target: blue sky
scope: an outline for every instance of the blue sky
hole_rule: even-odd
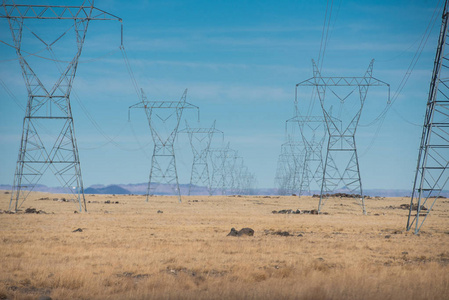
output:
[[[135,78],[150,100],[179,100],[185,88],[189,89],[187,101],[200,107],[202,127],[209,127],[215,119],[216,127],[224,132],[226,141],[242,156],[250,171],[256,174],[259,188],[273,187],[278,155],[285,138],[285,120],[293,116],[295,84],[313,76],[311,59],[318,59],[327,1],[117,1],[95,1],[95,6],[122,18],[124,26],[124,44]],[[334,0],[329,35],[322,70],[322,76],[362,76],[371,60],[375,59],[373,76],[390,84],[393,96],[405,74],[436,8],[439,4],[438,18],[408,82],[389,111],[375,139],[379,123],[369,126],[360,126],[356,134],[363,188],[411,189],[413,181],[425,108],[441,20],[441,1],[356,1]],[[73,88],[80,100],[71,99],[85,187],[94,184],[139,183],[148,181],[152,149],[150,131],[143,111],[134,111],[128,123],[128,107],[138,101],[120,51],[120,22],[99,21],[90,23]],[[24,112],[0,85],[0,183],[12,184],[22,130]],[[0,77],[21,105],[26,106],[27,93],[14,49],[0,43]],[[192,154],[186,135],[180,135],[176,144],[178,172],[181,184],[189,181]],[[360,123],[366,125],[380,113],[386,104],[385,90],[374,88],[369,91]],[[40,69],[38,74],[50,82],[52,73],[45,67],[53,62],[30,57]],[[12,44],[8,22],[0,18],[0,40]],[[30,27],[50,36],[57,33],[43,23],[30,23]],[[105,135],[115,140],[113,144],[92,125],[85,111],[93,117]],[[31,36],[30,42],[24,41],[31,51],[43,49]],[[184,115],[193,125],[197,115],[187,110]],[[41,180],[44,184],[57,185],[50,174]],[[62,31],[68,28],[65,22]],[[220,143],[218,136],[215,145]]]

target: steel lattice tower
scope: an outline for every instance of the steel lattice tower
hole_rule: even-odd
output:
[[[319,212],[329,194],[342,187],[358,198],[364,214],[366,214],[363,191],[356,145],[355,139],[355,135],[369,87],[374,86],[385,86],[389,88],[388,84],[373,77],[372,73],[374,60],[372,60],[364,76],[362,77],[325,77],[321,76],[320,71],[313,60],[314,77],[297,84],[297,86],[312,86],[316,88],[325,120],[328,133],[328,140],[327,151],[324,165],[323,176],[320,199],[318,209]],[[334,96],[333,100],[339,100],[341,109],[355,90],[359,95],[359,100],[354,103],[356,105],[356,112],[352,114],[345,113],[350,122],[344,124],[337,121],[331,114],[331,110],[325,100],[326,90],[330,90]],[[351,91],[342,97],[335,90],[341,87],[350,87]]]
[[[304,143],[301,141],[295,141],[288,137],[288,141],[281,145],[281,153],[278,159],[278,163],[276,176],[275,180],[279,189],[279,193],[283,195],[294,194],[298,193],[301,183],[301,178],[303,171],[305,156],[306,155]]]
[[[288,155],[286,152],[286,148],[282,146],[281,147],[281,152],[278,157],[276,173],[275,178],[275,186],[277,187],[279,195],[286,195],[288,194],[287,187],[287,183],[288,179],[287,176],[291,173],[288,171],[289,163],[288,165],[289,158],[288,160]]]
[[[229,143],[226,146],[218,148],[210,148],[208,156],[211,162],[212,168],[212,172],[210,185],[209,192],[212,195],[217,189],[221,190],[221,194],[224,195],[231,189],[233,188],[233,176],[235,161],[237,155],[236,151],[231,149]]]
[[[293,168],[290,169],[292,172],[290,176],[290,180],[288,182],[290,186],[288,186],[288,190],[290,190],[292,194],[299,194],[302,179],[304,164],[306,153],[306,147],[302,141],[297,141],[289,140],[287,143],[287,147],[290,147],[291,159],[291,163],[293,164]]]
[[[215,128],[215,120],[211,128],[194,128],[190,127],[186,120],[186,128],[178,132],[184,132],[188,134],[190,143],[192,149],[193,155],[193,159],[190,182],[188,194],[189,196],[191,194],[192,186],[197,185],[202,185],[208,187],[209,194],[210,196],[212,192],[210,188],[210,178],[208,162],[208,157],[209,151],[213,137],[215,133],[219,133],[223,134],[223,132]]]
[[[448,33],[448,1],[446,1],[444,7],[442,17],[442,22],[439,39],[430,86],[419,152],[417,166],[411,198],[410,207],[407,224],[407,232],[414,226],[414,233],[418,234],[420,229],[449,180],[449,68],[447,62],[449,58],[449,54],[446,50],[446,46]],[[416,215],[412,215],[412,211],[416,211]]]
[[[80,211],[87,211],[74,125],[70,102],[70,95],[78,64],[90,20],[123,20],[119,18],[94,7],[93,0],[87,5],[75,6],[60,6],[7,4],[3,1],[0,17],[8,20],[15,48],[17,54],[28,93],[28,101],[24,119],[21,143],[14,178],[9,210],[17,210],[22,204],[48,169],[52,171],[63,187],[73,195],[78,203]],[[74,20],[73,26],[76,37],[77,48],[73,57],[65,68],[60,70],[59,77],[52,86],[45,86],[38,77],[27,59],[28,55],[22,55],[22,33],[25,26],[24,21],[29,19],[42,20]],[[55,140],[45,144],[40,135],[40,123],[44,122],[53,128],[59,130],[59,134]],[[32,33],[46,48],[56,62],[55,55],[52,48],[67,32],[67,30],[55,40],[47,42],[32,31]]]
[[[304,152],[302,166],[300,167],[301,173],[299,187],[299,196],[303,195],[306,192],[310,192],[310,184],[315,181],[319,188],[321,185],[323,170],[323,166],[322,151],[326,135],[325,132],[325,121],[323,117],[315,116],[306,117],[298,115],[286,121],[286,123],[296,123],[299,127],[304,148]],[[299,160],[297,164],[301,163]]]
[[[290,181],[294,172],[293,167],[294,169],[294,163],[291,157],[291,153],[290,146],[285,143],[281,145],[281,152],[278,158],[276,175],[275,178],[275,184],[278,189],[278,193],[281,195],[285,195],[292,194],[293,191],[289,190],[290,186]]]
[[[177,172],[175,156],[174,145],[182,115],[184,109],[197,109],[199,114],[199,108],[192,104],[186,102],[187,92],[187,88],[179,101],[148,101],[142,89],[141,91],[142,101],[129,107],[129,109],[136,108],[142,108],[145,110],[154,144],[146,201],[148,202],[150,195],[154,195],[156,191],[161,184],[166,184],[172,187],[175,193],[178,197],[179,202],[181,202],[181,197]]]

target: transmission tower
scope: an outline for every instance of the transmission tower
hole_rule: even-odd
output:
[[[439,39],[430,86],[419,152],[418,161],[414,182],[407,224],[407,232],[414,226],[414,233],[418,234],[421,227],[431,211],[438,198],[442,196],[441,194],[449,179],[449,68],[447,61],[449,58],[449,54],[445,52],[446,40],[448,33],[448,1],[446,1],[443,9],[442,22]],[[412,215],[412,211],[416,211],[416,215]]]
[[[328,141],[326,157],[324,165],[320,199],[318,209],[319,212],[330,194],[338,189],[346,190],[359,200],[361,206],[364,214],[366,213],[355,138],[356,129],[360,118],[369,87],[374,86],[387,86],[389,96],[389,86],[388,84],[373,77],[372,73],[374,60],[372,60],[364,76],[362,77],[325,77],[321,76],[320,72],[314,61],[312,61],[314,70],[313,77],[297,84],[297,87],[304,86],[312,86],[316,88],[325,119],[328,136]],[[336,120],[331,114],[331,107],[328,102],[334,103],[338,100],[340,107],[339,117]],[[326,90],[330,90],[333,95],[327,96],[333,101],[325,100]],[[340,119],[344,117],[349,121],[345,123],[335,121]],[[346,107],[355,107],[355,112],[347,111]],[[359,97],[350,97],[357,89]],[[335,92],[338,88],[339,93]],[[344,96],[340,95],[344,92]]]
[[[276,180],[279,192],[281,195],[296,194],[299,192],[299,188],[301,184],[301,178],[303,171],[304,161],[306,152],[305,151],[304,143],[301,141],[295,141],[289,136],[287,142],[281,145],[281,153],[278,160],[278,164],[276,176]]]
[[[248,168],[244,163],[244,161],[242,157],[237,157],[237,161],[235,171],[235,178],[234,191],[233,193],[237,195],[248,195],[252,194],[254,185],[255,185],[255,175],[250,172],[249,172]]]
[[[233,175],[235,163],[235,159],[237,155],[236,151],[231,149],[229,142],[226,146],[217,148],[209,148],[209,158],[211,162],[212,168],[212,173],[210,186],[209,191],[211,195],[217,190],[221,190],[221,194],[224,195],[233,188]]]
[[[186,102],[187,88],[179,101],[148,101],[144,92],[141,90],[142,101],[129,107],[129,110],[135,108],[142,108],[145,110],[154,144],[146,201],[149,202],[149,196],[154,195],[162,184],[167,184],[178,197],[178,201],[181,202],[181,197],[177,172],[174,147],[175,140],[184,109],[197,109],[199,118],[199,108],[192,104]]]
[[[190,127],[186,120],[186,128],[178,132],[181,133],[188,133],[189,139],[193,154],[193,160],[188,195],[190,195],[194,185],[199,185],[206,186],[208,189],[209,195],[211,195],[210,184],[210,178],[208,162],[208,158],[209,150],[211,145],[212,139],[215,133],[221,133],[223,137],[223,132],[215,128],[215,120],[211,128],[194,128]]]
[[[299,196],[303,195],[306,192],[310,193],[310,186],[312,182],[316,182],[317,186],[321,188],[321,184],[323,173],[323,166],[322,151],[326,135],[325,132],[325,122],[324,117],[316,116],[312,116],[308,117],[299,115],[287,120],[286,123],[296,123],[299,127],[301,135],[301,139],[304,146],[304,159],[300,168],[302,172],[299,186]],[[299,160],[297,164],[301,163]]]
[[[244,162],[243,157],[237,156],[233,159],[235,160],[234,164],[232,187],[232,194],[236,195],[240,195],[245,194],[249,189],[247,180],[248,178],[247,177],[249,174],[248,168],[245,166]]]
[[[290,157],[293,168],[290,169],[291,173],[289,182],[288,190],[290,190],[292,195],[295,194],[297,195],[299,192],[302,179],[304,164],[306,153],[306,149],[304,143],[301,141],[297,141],[289,140],[287,143],[287,147],[290,147],[290,153],[291,153]]]
[[[8,4],[3,0],[0,18],[7,18],[25,83],[28,93],[28,101],[24,119],[21,143],[17,161],[9,209],[17,211],[48,169],[52,171],[63,187],[75,198],[78,203],[80,211],[87,211],[74,125],[70,102],[70,95],[78,64],[90,20],[117,20],[121,22],[121,19],[95,7],[92,1],[80,6],[61,6]],[[28,19],[41,20],[55,20],[59,23],[63,20],[73,20],[73,27],[76,38],[76,52],[65,68],[61,69],[57,79],[52,86],[45,85],[37,76],[29,61],[30,55],[22,55],[22,39],[24,29],[32,30],[25,24]],[[65,31],[54,40],[48,41],[34,32],[30,33],[45,46],[45,50],[52,56],[51,60],[58,62],[52,47],[65,36],[70,29]],[[41,138],[41,131],[43,123],[60,133],[50,142]],[[57,31],[57,26],[52,29]],[[48,64],[44,67],[48,68]]]
[[[290,146],[282,143],[281,148],[281,152],[278,158],[276,174],[275,179],[275,185],[278,189],[279,195],[285,195],[292,194],[292,191],[289,190],[290,185],[291,175],[294,171],[290,169],[294,167],[294,163],[292,163],[290,150]]]

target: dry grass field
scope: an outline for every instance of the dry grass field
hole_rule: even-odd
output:
[[[316,208],[318,199],[313,198],[246,196],[239,197],[223,196],[186,196],[180,205],[174,197],[162,196],[152,197],[147,204],[142,196],[87,195],[89,213],[74,213],[75,203],[53,201],[65,195],[33,193],[22,207],[43,210],[47,214],[0,214],[0,299],[36,299],[45,295],[55,299],[408,299],[449,299],[449,199],[440,199],[426,222],[419,236],[405,231],[408,210],[396,208],[401,204],[410,202],[408,198],[366,199],[368,215],[364,216],[359,205],[351,199],[329,199],[323,209],[327,214],[318,215],[300,214],[273,214],[272,210],[291,209],[310,210]],[[249,227],[256,231],[253,237],[226,237],[232,227],[238,229]],[[0,190],[0,208],[6,210],[9,203],[9,195]],[[277,231],[287,231],[291,236],[276,235]]]

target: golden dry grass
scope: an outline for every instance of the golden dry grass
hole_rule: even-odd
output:
[[[387,208],[409,202],[408,198],[367,199],[368,216],[362,215],[360,207],[351,199],[329,199],[324,208],[328,215],[291,215],[271,214],[272,210],[317,208],[317,198],[273,197],[249,196],[245,197],[205,196],[184,197],[182,205],[173,197],[153,197],[147,204],[142,196],[87,196],[88,204],[89,213],[74,213],[75,203],[37,200],[42,197],[63,197],[56,195],[33,193],[23,206],[44,210],[49,214],[0,214],[0,299],[36,299],[42,295],[48,295],[53,299],[447,299],[449,292],[449,200],[440,200],[425,223],[419,237],[404,231],[408,210]],[[231,228],[252,227],[255,231],[254,237],[226,237]],[[7,209],[10,196],[0,191],[0,208]],[[286,237],[265,233],[285,230],[295,235]],[[119,201],[119,204],[104,204],[106,200]],[[83,232],[71,232],[81,227]]]

